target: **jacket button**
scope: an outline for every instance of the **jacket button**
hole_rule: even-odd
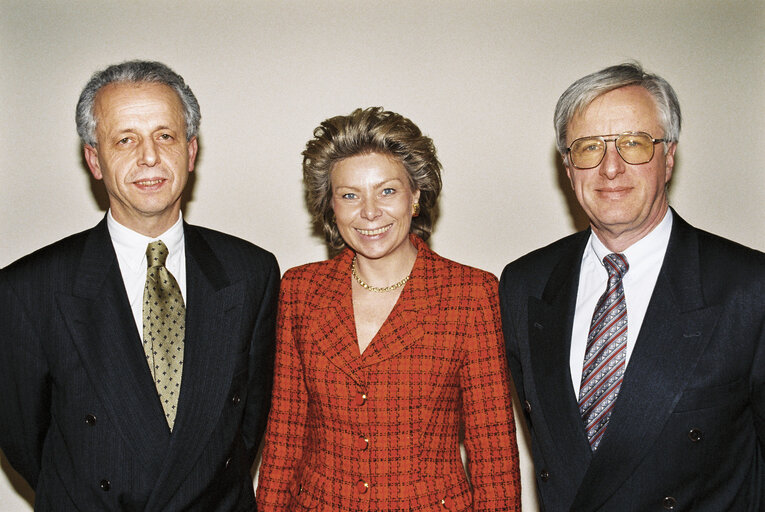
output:
[[[369,484],[363,480],[359,480],[355,485],[355,490],[358,494],[362,494],[366,493],[369,487]]]
[[[454,510],[454,504],[452,500],[448,498],[445,498],[441,500],[441,504],[442,508],[449,510]]]
[[[548,481],[550,477],[549,472],[545,469],[543,469],[540,473],[540,479],[544,482]]]
[[[529,401],[527,400],[525,400],[523,406],[524,411],[528,414],[530,414],[532,409],[532,407]]]
[[[698,429],[694,428],[693,428],[689,430],[688,434],[688,438],[693,442],[698,442],[702,439],[703,435],[702,431]]]
[[[110,481],[105,479],[102,479],[99,484],[100,488],[104,491],[109,491],[110,489]]]
[[[92,426],[94,426],[96,423],[96,418],[95,416],[91,414],[87,414],[85,417],[85,421],[87,425]]]
[[[354,398],[354,401],[355,405],[360,406],[364,405],[366,401],[367,397],[366,393],[359,392]]]
[[[368,447],[369,440],[365,437],[357,437],[354,443],[355,448],[360,451],[366,450]]]
[[[673,497],[665,497],[662,501],[662,505],[664,509],[668,510],[672,510],[676,508],[677,503],[676,499]]]
[[[239,404],[241,400],[238,394],[234,394],[231,399],[231,403],[235,406]]]
[[[228,469],[230,467],[232,460],[232,459],[230,456],[225,462],[225,469]]]

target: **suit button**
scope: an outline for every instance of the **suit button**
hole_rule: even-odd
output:
[[[548,481],[550,477],[549,472],[545,469],[543,469],[540,473],[540,479],[544,482]]]
[[[672,510],[676,508],[677,502],[675,498],[673,497],[665,497],[662,501],[662,507],[668,510]]]
[[[239,404],[241,400],[238,394],[234,394],[231,399],[231,403],[235,406]]]
[[[524,411],[528,414],[530,414],[532,409],[532,407],[529,401],[527,400],[525,400],[523,406]]]
[[[96,423],[96,418],[95,416],[91,414],[87,414],[85,417],[85,421],[87,425],[92,426],[94,426]]]
[[[363,480],[359,480],[355,485],[355,490],[358,494],[362,494],[366,493],[369,487],[369,484]]]
[[[104,491],[109,491],[110,489],[110,481],[105,479],[104,479],[100,481],[100,488]]]
[[[692,428],[688,433],[688,437],[693,443],[698,442],[702,439],[703,435],[702,431],[698,429],[694,428]]]
[[[369,441],[368,438],[361,436],[363,437],[358,437],[354,442],[354,446],[357,450],[362,451],[367,449]]]
[[[356,406],[361,406],[365,404],[367,397],[366,393],[361,393],[360,391],[354,398],[354,402]]]
[[[447,510],[454,510],[454,504],[452,500],[448,498],[445,498],[441,500],[441,507]]]
[[[225,462],[225,469],[228,469],[230,467],[232,460],[233,459],[229,457]]]

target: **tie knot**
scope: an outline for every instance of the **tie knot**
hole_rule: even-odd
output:
[[[615,276],[622,279],[629,269],[629,265],[625,256],[619,253],[612,253],[607,255],[603,259],[603,263],[609,275],[609,279]]]
[[[146,252],[148,268],[155,267],[165,266],[166,259],[169,253],[169,252],[166,246],[161,240],[157,240],[148,244]]]

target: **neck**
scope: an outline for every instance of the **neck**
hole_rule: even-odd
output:
[[[632,245],[642,239],[657,227],[665,217],[669,205],[665,203],[656,216],[649,222],[644,223],[644,225],[632,230],[620,230],[603,226],[597,227],[592,221],[590,225],[593,232],[603,244],[606,248],[615,253],[622,253]]]
[[[163,215],[136,218],[131,216],[126,217],[121,215],[116,209],[110,208],[111,214],[114,220],[121,225],[142,235],[152,238],[157,237],[172,227],[178,220],[180,216],[180,209]]]
[[[411,242],[407,242],[406,246],[402,248],[394,254],[391,254],[378,259],[369,259],[360,254],[356,253],[356,267],[360,278],[366,283],[371,286],[378,287],[385,287],[397,282],[409,275],[414,265],[417,255],[417,250]]]

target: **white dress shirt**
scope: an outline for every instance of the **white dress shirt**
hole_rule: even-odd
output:
[[[629,268],[623,280],[624,293],[627,306],[627,319],[628,323],[626,364],[628,364],[662,265],[668,244],[672,226],[672,212],[668,209],[663,219],[651,232],[622,252],[628,261]],[[578,398],[589,330],[596,304],[606,289],[608,274],[602,262],[604,257],[612,252],[599,239],[595,234],[591,233],[581,261],[580,275],[571,341],[570,362],[570,373],[575,393]]]
[[[186,301],[186,270],[184,237],[182,213],[176,223],[160,236],[153,238],[142,235],[118,223],[113,217],[110,210],[107,214],[107,225],[109,233],[117,258],[134,319],[140,338],[143,339],[143,299],[147,270],[146,250],[149,243],[160,239],[168,248],[168,255],[165,266],[177,281],[185,303]]]

